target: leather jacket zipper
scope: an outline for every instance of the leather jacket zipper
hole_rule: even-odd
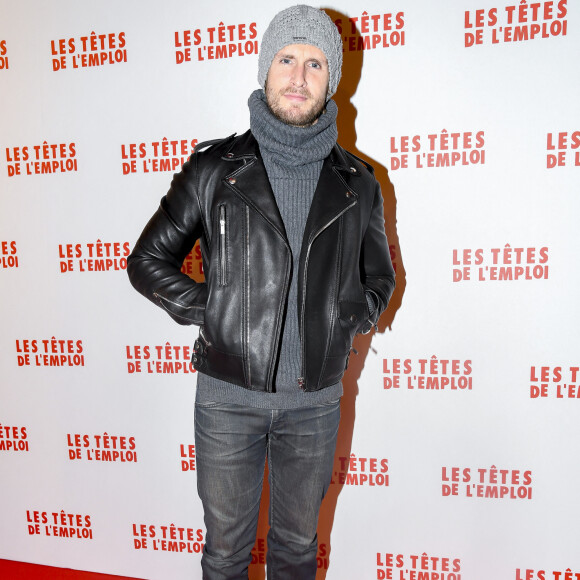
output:
[[[303,282],[302,299],[300,321],[299,333],[301,340],[301,365],[302,373],[298,380],[298,385],[301,390],[305,390],[306,385],[305,376],[306,378],[304,335],[305,304],[306,300],[306,294],[307,272],[311,247],[315,239],[325,230],[352,207],[357,204],[356,199],[323,227],[319,229],[311,239],[308,245],[304,266]]]
[[[249,209],[246,205],[245,212],[246,223],[245,256],[245,262],[246,298],[247,302],[244,309],[246,313],[245,324],[246,327],[245,332],[246,350],[245,357],[247,361],[247,379],[250,386],[252,378],[250,350],[250,299],[251,294],[250,279],[250,235],[249,237],[250,222]]]
[[[286,261],[286,268],[282,296],[283,298],[280,303],[277,315],[276,331],[275,336],[273,352],[270,362],[267,382],[268,386],[267,388],[268,392],[272,392],[272,385],[275,366],[274,361],[276,359],[281,338],[281,331],[283,316],[284,305],[285,305],[288,295],[289,287],[288,279],[290,268],[288,258]],[[289,255],[291,255],[291,250],[288,244],[285,242]]]
[[[207,339],[205,335],[203,326],[200,326],[199,334],[203,340],[208,346],[212,346],[212,343]]]
[[[219,284],[223,286],[227,285],[227,259],[226,236],[226,209],[224,203],[219,206],[219,226],[220,230],[219,235],[219,273],[220,271]]]

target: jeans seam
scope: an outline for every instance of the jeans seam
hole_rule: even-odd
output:
[[[272,431],[274,427],[274,415],[275,411],[273,408],[270,414],[270,428],[268,434],[268,447],[267,451],[268,455],[268,470],[270,474],[270,529],[275,529],[274,522],[274,508],[276,504],[275,500],[276,492],[276,486],[274,480],[274,470],[272,464],[272,457],[270,444],[272,440]],[[275,578],[276,576],[275,564],[271,559],[270,563],[272,570],[272,574],[271,578]]]
[[[274,409],[271,412],[271,420],[269,432],[267,442],[267,457],[269,473],[270,483],[270,502],[269,515],[270,513],[269,524],[271,529],[274,529],[274,510],[275,500],[274,502],[275,490],[274,475],[272,467],[271,448],[271,436],[273,419],[274,413]],[[270,561],[270,565],[272,568],[271,572],[272,576],[268,575],[269,577],[274,578],[274,562]]]

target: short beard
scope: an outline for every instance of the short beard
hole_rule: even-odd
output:
[[[292,107],[285,109],[281,106],[280,101],[284,94],[290,92],[303,95],[311,99],[311,93],[306,89],[299,90],[293,89],[294,90],[285,89],[277,93],[269,89],[266,81],[265,89],[266,101],[273,115],[279,120],[291,126],[302,127],[313,125],[324,111],[326,103],[325,95],[318,100],[314,102],[308,110],[300,112]]]

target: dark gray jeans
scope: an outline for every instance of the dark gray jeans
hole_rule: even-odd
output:
[[[224,403],[196,403],[195,423],[196,464],[198,492],[203,504],[206,527],[206,542],[202,558],[203,580],[230,580],[247,579],[252,547],[255,541],[265,462],[267,457],[269,470],[270,499],[267,565],[267,580],[314,580],[317,569],[317,527],[320,505],[330,483],[340,415],[340,401],[300,409],[279,410],[259,409]]]

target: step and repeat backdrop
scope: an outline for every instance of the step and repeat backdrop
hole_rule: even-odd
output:
[[[572,580],[580,578],[579,484],[580,394],[580,232],[580,6],[576,0],[365,0],[337,1],[325,6],[344,40],[344,78],[338,93],[340,143],[373,164],[384,194],[386,225],[398,286],[376,333],[358,339],[344,385],[341,428],[332,484],[320,517],[317,578],[399,580]],[[196,456],[193,421],[196,374],[190,363],[197,327],[181,327],[131,289],[126,273],[126,257],[172,179],[198,142],[245,131],[249,122],[247,98],[255,88],[261,37],[272,16],[288,4],[279,0],[233,1],[164,0],[15,2],[0,0],[0,514],[0,558],[156,580],[201,578],[200,557],[205,537],[202,509],[196,493]],[[250,577],[264,578],[267,524],[265,495]],[[183,264],[183,271],[197,279],[204,277],[197,246]]]

